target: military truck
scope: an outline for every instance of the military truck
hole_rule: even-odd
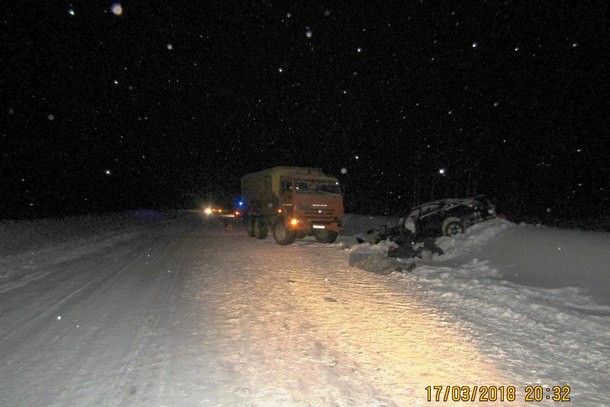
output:
[[[301,238],[312,234],[318,241],[333,244],[341,230],[341,221],[344,214],[342,194],[337,178],[326,175],[318,168],[281,166],[243,176],[241,180],[241,193],[245,208],[244,212],[247,232],[250,237],[265,239],[271,229],[275,241],[281,245],[288,245],[294,242],[296,238]]]

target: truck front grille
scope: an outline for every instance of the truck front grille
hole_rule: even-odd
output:
[[[336,216],[335,214],[335,210],[331,209],[312,209],[304,211],[305,216],[308,220],[322,222],[327,223],[331,223],[335,220]]]

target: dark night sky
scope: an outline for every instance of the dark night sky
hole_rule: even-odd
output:
[[[1,21],[1,90],[2,94],[0,218],[51,216],[111,210],[193,206],[211,194],[238,194],[241,175],[277,165],[317,166],[340,178],[345,190],[348,212],[400,214],[412,205],[437,198],[484,193],[495,200],[500,210],[512,216],[594,217],[608,214],[609,196],[608,73],[609,13],[607,1],[386,1],[382,2],[196,1],[127,1],[120,11],[109,2],[80,1],[66,2],[19,1],[3,6]]]

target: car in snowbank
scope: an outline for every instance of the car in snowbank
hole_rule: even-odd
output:
[[[476,197],[461,199],[446,199],[429,202],[412,208],[409,215],[399,220],[400,233],[414,236],[416,240],[420,240],[431,237],[452,236],[464,232],[469,226],[496,217],[495,207],[489,200],[483,196],[476,196]]]
[[[399,244],[411,245],[415,243],[443,236],[452,236],[463,232],[470,226],[488,219],[496,217],[495,207],[484,195],[471,198],[457,199],[453,198],[433,201],[411,208],[408,216],[400,218],[394,226],[382,226],[376,229],[357,234],[356,239],[358,243],[366,242],[375,244],[383,240],[389,239]]]

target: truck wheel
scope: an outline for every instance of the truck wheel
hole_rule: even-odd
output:
[[[268,227],[264,219],[260,217],[257,217],[254,222],[254,236],[258,239],[263,239],[267,238],[268,232]]]
[[[255,235],[254,227],[255,219],[251,217],[249,217],[246,222],[246,226],[247,234],[249,237],[254,237]]]
[[[281,245],[287,245],[292,244],[295,240],[296,236],[296,232],[291,230],[287,229],[282,218],[275,223],[273,230],[273,236],[276,242]]]
[[[459,220],[447,219],[444,223],[443,228],[443,232],[445,236],[452,236],[463,233],[464,231],[464,227],[461,221]]]
[[[338,237],[338,233],[329,230],[323,229],[319,230],[314,230],[313,234],[318,241],[322,243],[334,243]]]

